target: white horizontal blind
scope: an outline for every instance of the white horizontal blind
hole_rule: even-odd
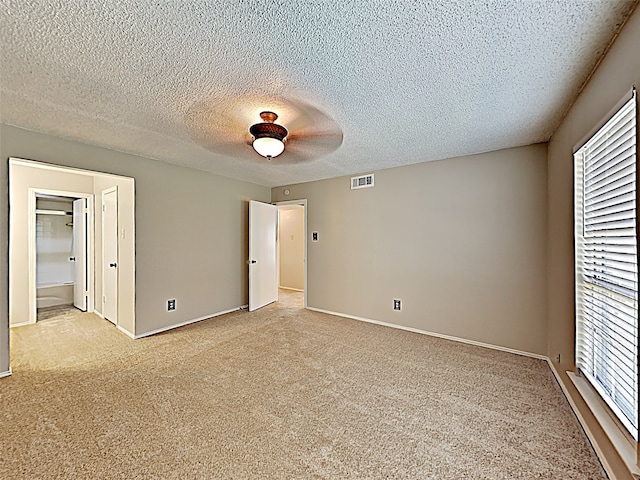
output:
[[[636,194],[636,93],[575,155],[576,193],[575,197],[576,241],[576,365],[592,384],[636,440],[638,439],[638,346]]]

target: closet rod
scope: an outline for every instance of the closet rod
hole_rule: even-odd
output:
[[[67,215],[72,216],[73,212],[54,210],[38,209],[36,209],[36,214],[53,215],[61,215],[59,216]]]

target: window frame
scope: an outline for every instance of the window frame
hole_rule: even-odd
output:
[[[578,148],[574,149],[574,222],[575,236],[574,241],[575,253],[574,266],[575,309],[576,334],[574,347],[576,370],[596,393],[625,435],[635,446],[638,442],[640,409],[638,398],[640,372],[638,366],[638,281],[637,277],[638,263],[638,234],[640,230],[638,226],[638,178],[640,174],[638,170],[637,145],[638,137],[638,102],[636,90],[632,89],[631,95],[626,95],[597,127],[592,130]],[[628,158],[634,157],[635,174],[633,191],[635,196],[634,207],[635,233],[635,287],[633,291],[603,282],[594,274],[588,281],[583,274],[584,260],[590,256],[583,253],[584,240],[589,237],[585,233],[585,206],[584,202],[585,186],[585,149],[590,147],[595,138],[596,143],[601,138],[603,129],[611,126],[612,121],[621,115],[622,111],[630,107],[632,110],[635,123],[635,139],[633,152]],[[635,418],[630,420],[623,410],[607,392],[604,384],[600,384],[595,375],[596,361],[593,359],[593,372],[581,372],[581,356],[584,352],[581,342],[584,332],[582,328],[585,322],[580,320],[585,299],[582,294],[587,287],[593,291],[590,295],[610,295],[617,298],[610,303],[606,299],[601,303],[610,305],[617,301],[631,301],[635,310],[635,343],[631,349],[635,357],[631,361],[631,365],[635,361],[632,374],[634,403],[631,410]],[[602,314],[603,325],[612,326],[606,314]],[[605,356],[610,368],[615,365],[614,357]],[[574,372],[568,372],[575,384]],[[632,293],[634,298],[630,300],[629,293]]]

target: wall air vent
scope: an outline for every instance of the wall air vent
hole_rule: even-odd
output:
[[[351,189],[358,189],[372,187],[374,186],[374,174],[367,174],[369,175],[364,175],[356,177],[351,177]]]

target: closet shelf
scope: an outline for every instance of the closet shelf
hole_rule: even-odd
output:
[[[68,211],[53,210],[41,209],[36,209],[36,214],[51,215],[68,216],[72,216],[73,213]]]

